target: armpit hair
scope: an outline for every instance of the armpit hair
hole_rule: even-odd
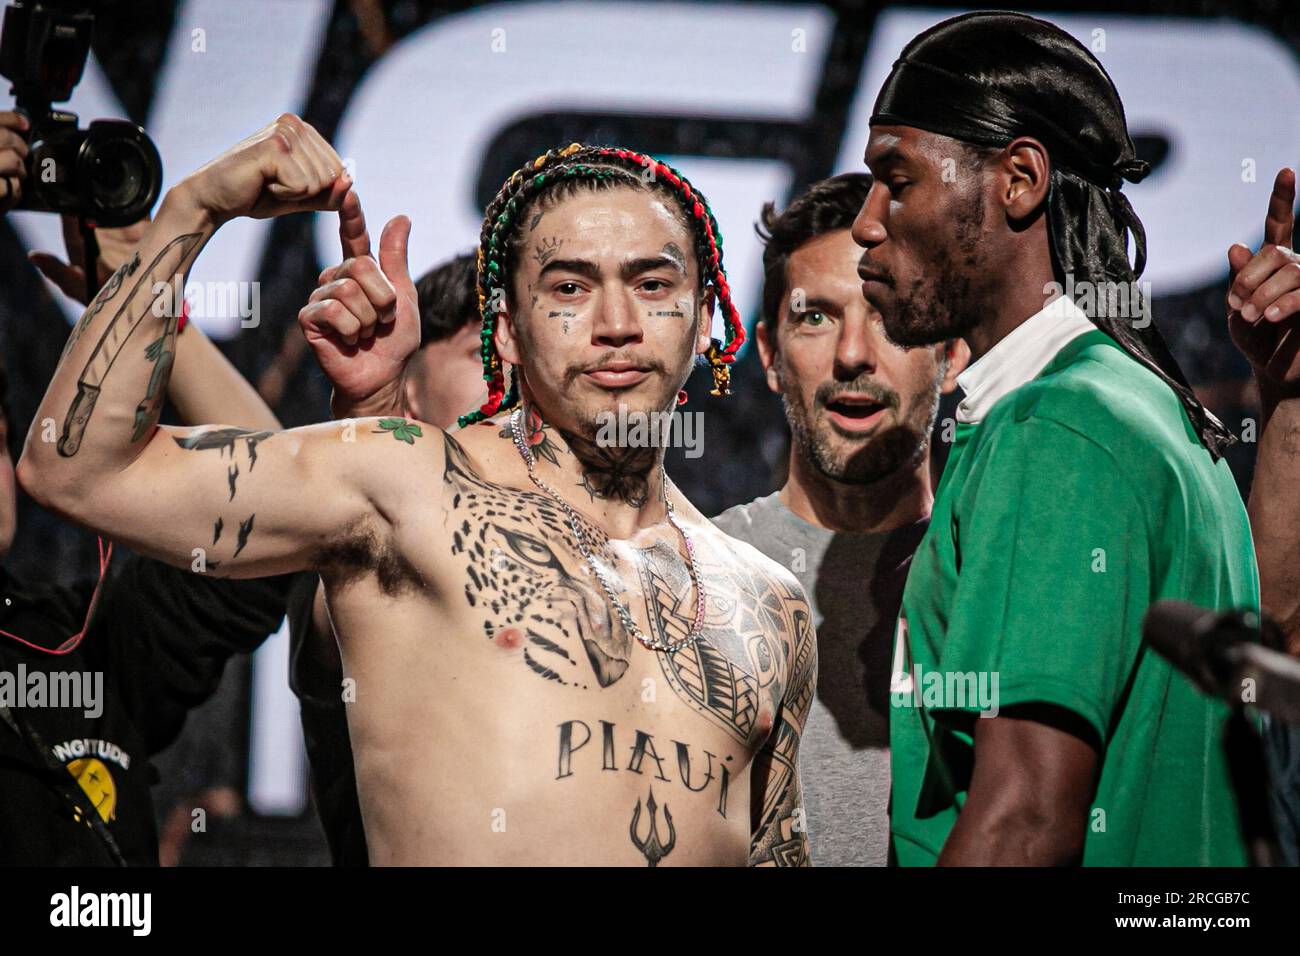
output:
[[[365,517],[359,519],[340,533],[337,540],[318,551],[315,565],[320,573],[343,585],[353,583],[367,574],[374,574],[381,591],[385,596],[394,597],[423,588],[423,579],[413,565],[396,550],[391,541],[386,542],[376,529],[373,518]]]

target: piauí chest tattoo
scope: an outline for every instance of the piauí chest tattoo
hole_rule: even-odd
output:
[[[448,527],[453,561],[463,568],[463,594],[469,606],[482,614],[484,637],[505,648],[520,649],[523,664],[541,680],[580,690],[610,688],[629,670],[634,641],[615,616],[575,546],[569,520],[551,499],[541,493],[500,486],[477,474],[461,446],[448,435],[445,477]],[[780,704],[800,628],[809,626],[802,596],[762,570],[705,546],[697,552],[708,598],[701,639],[674,654],[656,653],[664,679],[678,697],[742,745],[750,745]],[[666,640],[680,639],[690,628],[696,601],[684,560],[666,540],[634,554],[635,571],[617,574],[629,591],[620,596],[634,612],[643,611],[652,630]],[[579,517],[581,530],[594,554],[614,571],[607,535]]]

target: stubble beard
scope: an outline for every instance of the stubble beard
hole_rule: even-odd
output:
[[[814,415],[802,399],[796,382],[791,382],[783,372],[779,372],[784,409],[791,432],[793,452],[803,457],[824,477],[833,481],[854,485],[871,485],[904,471],[909,471],[920,465],[928,451],[930,434],[938,413],[939,399],[946,368],[941,364],[933,381],[911,398],[914,412],[909,419],[862,440],[861,446],[844,448],[849,439],[839,438],[829,421],[813,422]],[[836,389],[835,392],[857,391],[879,397],[880,388],[854,386],[849,389]],[[811,402],[816,409],[826,408],[822,388]],[[896,392],[892,394],[891,408],[901,409],[901,401]]]
[[[602,425],[601,415],[619,415],[619,405],[627,404],[627,413],[642,414],[672,410],[678,390],[672,386],[673,378],[663,362],[655,361],[650,365],[651,375],[659,377],[664,393],[631,405],[621,393],[612,404],[600,402],[589,404],[571,399],[585,370],[586,365],[568,365],[561,374],[561,386],[542,401],[562,414],[549,418],[533,392],[533,401],[549,424],[555,428],[577,460],[582,474],[581,486],[593,500],[618,500],[638,509],[648,502],[651,477],[659,465],[662,449],[654,445],[632,447],[601,444],[598,440]],[[520,330],[520,344],[526,352],[532,349],[528,336]],[[691,325],[690,343],[695,339]],[[565,425],[556,421],[562,416]]]
[[[903,348],[927,346],[967,336],[986,315],[987,311],[978,300],[974,290],[974,278],[981,268],[980,242],[984,213],[982,197],[976,192],[956,213],[953,252],[946,249],[926,267],[921,277],[912,282],[905,294],[895,286],[893,309],[882,313],[883,326],[891,341]]]

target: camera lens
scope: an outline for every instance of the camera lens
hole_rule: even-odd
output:
[[[155,148],[142,129],[126,121],[100,120],[92,123],[85,134],[78,164],[79,191],[91,217],[103,226],[124,226],[135,222],[146,215],[159,194],[162,177],[161,161]]]
[[[91,164],[91,192],[97,205],[109,208],[121,208],[135,205],[145,181],[148,177],[146,158],[136,142],[123,139],[114,139],[97,144]]]

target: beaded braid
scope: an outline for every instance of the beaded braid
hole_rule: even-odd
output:
[[[725,342],[713,339],[705,357],[714,375],[713,395],[730,395],[730,367],[746,337],[722,264],[722,237],[715,218],[704,197],[674,168],[645,154],[619,148],[592,147],[574,143],[560,150],[549,150],[512,174],[486,210],[477,255],[477,294],[482,323],[480,351],[489,392],[487,401],[478,409],[458,418],[461,427],[489,418],[519,403],[519,375],[512,375],[507,394],[503,364],[495,346],[496,322],[507,312],[501,291],[504,287],[509,241],[525,210],[548,189],[565,180],[626,178],[631,182],[641,182],[639,173],[650,168],[655,182],[666,182],[694,231],[703,284],[713,286],[725,319]]]

